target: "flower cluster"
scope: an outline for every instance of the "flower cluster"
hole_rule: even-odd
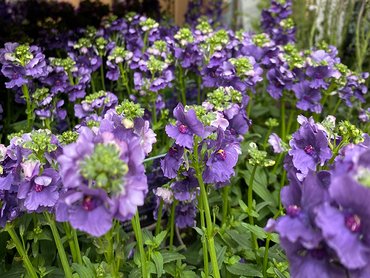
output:
[[[24,212],[39,212],[52,210],[55,206],[59,197],[62,185],[60,174],[55,169],[56,159],[61,151],[61,146],[57,138],[48,130],[35,130],[30,133],[26,133],[20,136],[17,135],[12,138],[9,146],[0,145],[0,188],[2,203],[0,224],[3,228],[7,222],[13,220]]]
[[[360,136],[361,132],[354,137],[348,123],[343,122],[338,125],[338,135],[342,132],[341,136],[333,139],[324,130],[324,127],[314,123],[312,119],[301,118],[301,127],[293,137],[289,154],[286,159],[286,169],[288,174],[289,184],[281,190],[281,199],[287,214],[275,220],[270,220],[267,226],[267,230],[279,232],[281,244],[286,251],[290,264],[291,276],[299,277],[308,273],[317,273],[324,277],[346,277],[346,273],[350,273],[351,277],[365,277],[369,275],[369,249],[367,236],[369,232],[369,212],[365,200],[370,197],[369,176],[370,139],[368,135]],[[328,165],[331,154],[328,144],[331,140],[340,147],[334,150],[339,153],[330,170],[317,170],[319,166]],[[356,143],[342,144],[350,138],[354,139]],[[357,141],[356,136],[361,138]]]
[[[147,148],[148,140],[135,132],[135,128],[127,128],[122,123],[124,119],[113,110],[109,110],[101,121],[100,126],[92,129],[85,127],[79,128],[79,135],[76,142],[63,147],[63,154],[58,157],[63,184],[63,192],[56,207],[56,215],[57,221],[69,221],[74,228],[84,231],[94,236],[101,236],[108,232],[112,226],[112,219],[123,221],[133,218],[138,206],[142,206],[148,189],[143,161],[147,152],[151,150],[152,139]],[[144,130],[142,134],[148,133]]]

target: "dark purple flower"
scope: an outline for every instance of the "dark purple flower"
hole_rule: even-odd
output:
[[[290,142],[291,149],[288,153],[292,158],[293,164],[296,169],[301,172],[303,176],[307,175],[309,170],[316,170],[316,165],[324,165],[325,162],[330,159],[332,154],[328,144],[328,139],[326,134],[318,125],[314,123],[312,119],[307,120],[307,119],[301,116],[298,120],[301,122],[301,126],[298,131],[293,134],[293,138]]]
[[[235,142],[231,142],[225,138],[223,131],[219,129],[218,132],[218,137],[216,142],[212,149],[212,152],[207,160],[205,169],[203,173],[203,178],[205,183],[214,183],[225,182],[229,180],[235,173],[234,168],[238,160],[238,156],[240,152],[240,148],[239,144]]]
[[[169,150],[165,157],[161,160],[161,168],[163,172],[165,177],[171,178],[175,178],[177,175],[179,169],[183,162],[183,158],[184,148],[176,144],[174,144]]]
[[[197,209],[194,203],[193,202],[189,203],[184,203],[180,202],[176,207],[175,214],[175,218],[176,226],[180,228],[193,227],[197,224],[195,220],[197,213]]]
[[[187,172],[182,173],[183,179],[176,181],[171,185],[171,189],[173,190],[173,195],[176,200],[183,202],[190,202],[196,199],[196,197],[198,194],[198,181],[195,175],[194,171],[190,170]]]

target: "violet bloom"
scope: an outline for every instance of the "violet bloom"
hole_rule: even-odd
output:
[[[203,124],[198,120],[194,110],[192,108],[186,113],[183,106],[180,102],[173,112],[174,116],[177,120],[176,125],[167,125],[165,129],[168,136],[171,138],[176,140],[175,142],[180,146],[185,147],[191,149],[193,148],[194,141],[193,137],[195,135],[203,137],[205,133]]]
[[[327,246],[323,243],[316,248],[308,249],[303,246],[298,242],[293,243],[283,238],[279,240],[286,253],[290,266],[290,273],[291,277],[310,278],[310,277],[331,278],[347,278],[345,270],[339,266],[336,262],[336,257],[332,250]]]
[[[61,184],[61,180],[58,172],[51,168],[47,168],[40,172],[40,163],[32,161],[28,161],[22,164],[25,175],[25,180],[19,186],[17,198],[24,199],[24,205],[28,211],[37,211],[42,208],[52,208],[56,203],[59,197],[59,189]]]
[[[296,169],[301,172],[303,177],[306,176],[309,170],[316,170],[316,165],[324,165],[325,162],[330,159],[332,154],[328,144],[328,139],[326,133],[316,124],[315,124],[312,119],[303,121],[298,131],[293,134],[293,137],[290,141],[291,150],[288,152],[292,159],[293,164]]]
[[[69,221],[73,227],[97,237],[101,236],[108,232],[111,228],[113,218],[112,213],[109,208],[111,202],[108,197],[106,192],[101,189],[90,189],[85,186],[81,186],[78,191],[74,190],[68,192],[61,196],[61,201],[57,204],[56,211],[56,220],[62,222]]]
[[[351,166],[350,171],[345,171],[343,167],[334,170],[333,175],[329,189],[329,194],[331,198],[331,202],[327,202],[316,209],[316,221],[317,225],[322,231],[322,233],[328,245],[335,250],[341,263],[349,269],[356,269],[363,268],[369,265],[370,261],[369,257],[370,253],[370,210],[368,205],[368,201],[370,197],[369,181],[370,165],[370,150],[363,149],[362,154],[357,157],[358,163]],[[344,163],[340,161],[335,164],[341,164]],[[351,156],[351,152],[345,155]]]
[[[273,133],[269,136],[268,143],[272,146],[274,153],[281,153],[285,151],[285,148],[284,148],[282,139],[275,133]]]
[[[175,181],[171,186],[172,191],[173,189],[173,195],[176,200],[183,202],[190,202],[196,199],[197,194],[198,196],[198,191],[197,189],[199,185],[193,169],[192,169],[187,172],[182,173],[183,179],[181,180]]]
[[[124,127],[122,123],[123,117],[109,114],[109,117],[101,120],[99,128],[94,128],[95,132],[86,127],[80,127],[80,135],[76,142],[64,147],[63,155],[59,156],[60,170],[65,189],[69,191],[75,191],[82,203],[86,196],[93,196],[93,207],[99,207],[105,220],[116,218],[121,221],[129,220],[137,210],[137,206],[142,206],[148,189],[147,179],[144,172],[143,162],[145,153],[140,143],[140,137],[134,133],[134,129]],[[97,227],[91,229],[92,225],[98,226],[100,222],[88,223],[82,220],[85,213],[80,206],[75,215],[69,214],[60,218],[69,220],[73,226],[90,233],[95,236],[100,236],[105,233],[106,229],[101,230]],[[64,202],[57,207],[57,213],[63,216],[63,212],[58,211],[72,206],[65,197]],[[79,218],[81,222],[77,223]]]
[[[205,169],[203,173],[203,178],[205,183],[220,183],[227,182],[235,173],[234,168],[238,160],[238,156],[240,152],[240,148],[239,144],[235,142],[231,142],[225,138],[223,131],[219,129],[218,134],[217,140],[215,144],[212,149],[212,152],[207,160]]]
[[[197,210],[196,206],[193,202],[189,203],[184,203],[180,202],[176,207],[175,214],[175,218],[176,226],[180,228],[193,227],[197,224],[196,223],[195,219],[197,214]]]
[[[184,148],[178,145],[174,144],[169,150],[165,157],[161,160],[161,168],[163,172],[165,177],[171,178],[175,178],[177,175],[178,171],[184,160],[183,159]]]
[[[311,249],[316,248],[322,240],[322,235],[316,228],[314,224],[314,209],[328,199],[327,189],[330,182],[330,174],[327,172],[321,172],[317,174],[310,172],[309,173],[302,184],[295,176],[291,177],[289,186],[283,187],[281,194],[281,199],[286,211],[286,215],[278,218],[276,221],[270,219],[268,229],[279,233],[280,237],[294,243],[298,242],[305,247]]]
[[[106,111],[115,106],[119,102],[117,96],[110,92],[100,91],[87,96],[86,96],[84,100],[79,104],[74,104],[75,116],[78,118],[84,118],[92,114],[96,113],[99,115],[103,115]]]
[[[316,113],[321,113],[322,109],[322,107],[320,103],[321,98],[321,94],[320,90],[313,87],[312,87],[310,82],[306,80],[304,80],[298,83],[297,83],[292,86],[292,89],[296,96],[298,100],[296,106],[300,109],[304,111],[310,111]]]

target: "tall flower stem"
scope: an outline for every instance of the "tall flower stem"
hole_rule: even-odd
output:
[[[254,166],[253,167],[252,172],[249,180],[248,187],[247,203],[249,211],[249,224],[253,226],[254,224],[254,219],[252,214],[253,202],[253,186],[255,174],[257,169],[257,165],[256,165]],[[258,245],[257,243],[257,239],[254,233],[251,232],[251,242],[253,251],[254,251],[256,254]],[[257,258],[257,253],[256,255],[256,260]]]
[[[220,274],[217,259],[216,251],[214,241],[214,234],[213,222],[211,216],[208,200],[207,192],[203,180],[202,175],[202,171],[199,163],[200,161],[198,150],[198,143],[196,139],[194,146],[194,167],[196,172],[196,176],[200,187],[201,194],[201,198],[205,214],[206,222],[207,239],[208,245],[208,249],[210,257],[213,270],[213,277],[220,278]]]
[[[108,233],[105,234],[105,237],[108,243],[108,249],[105,255],[107,262],[110,266],[112,275],[113,278],[119,278],[119,275],[117,267],[115,260],[114,247],[113,240],[113,236],[114,226],[113,226]]]
[[[181,65],[177,68],[179,68],[179,77],[180,87],[181,97],[181,101],[184,106],[186,105],[186,94],[185,81],[185,77],[183,71],[183,67],[182,69]]]
[[[169,249],[172,250],[173,248],[174,233],[175,229],[175,210],[178,202],[176,201],[178,200],[174,200],[172,204],[171,211],[169,226],[170,238]]]
[[[286,126],[285,109],[285,103],[284,96],[282,96],[281,101],[281,138],[285,143],[286,135]]]
[[[22,91],[24,98],[25,99],[27,108],[26,107],[27,123],[27,128],[29,131],[32,127],[33,123],[33,109],[29,92],[27,85],[23,84],[25,85],[22,85]]]
[[[225,186],[222,190],[222,197],[223,201],[222,208],[222,225],[225,225],[228,217],[229,207],[230,207],[229,200],[229,196],[230,186]]]
[[[155,235],[158,235],[161,229],[161,225],[162,219],[163,210],[164,202],[162,198],[161,199],[159,205],[158,211],[157,214],[157,219],[155,231]]]
[[[72,272],[65,251],[55,222],[52,218],[49,213],[44,213],[44,215],[51,229],[54,239],[58,252],[62,265],[64,271],[65,277],[70,278],[72,278]]]
[[[142,234],[139,216],[138,210],[132,219],[132,225],[136,239],[138,249],[139,249],[141,265],[142,275],[143,278],[147,278],[149,277],[147,271],[147,260],[144,248],[143,236]]]
[[[268,258],[269,246],[270,240],[270,236],[268,235],[266,240],[265,247],[264,255],[263,260],[263,267],[262,271],[263,273],[263,277],[267,277],[267,270]]]
[[[102,61],[102,63],[100,67],[100,72],[102,87],[103,90],[106,91],[105,83],[104,68],[104,62],[103,64],[104,60],[102,55],[101,57]]]
[[[5,227],[6,232],[7,231],[11,238],[18,252],[21,256],[28,274],[31,278],[38,278],[38,276],[29,258],[27,253],[14,229],[13,225],[11,223],[7,223]]]
[[[79,262],[78,261],[77,254],[75,246],[75,244],[71,230],[71,229],[70,225],[66,222],[64,224],[64,229],[66,233],[68,240],[69,245],[71,254],[72,255],[72,259],[74,263],[81,263]],[[82,263],[82,260],[81,261]]]
[[[209,275],[208,255],[208,251],[206,238],[203,235],[201,240],[202,242],[203,255],[204,265],[204,269],[205,277],[208,277]],[[205,219],[204,214],[203,203],[201,198],[199,198],[199,210],[201,223],[201,227],[205,227]]]
[[[253,93],[251,92],[249,92],[249,99],[247,109],[247,117],[250,118],[251,111],[253,100]]]

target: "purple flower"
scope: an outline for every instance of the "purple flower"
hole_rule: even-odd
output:
[[[332,250],[323,243],[315,248],[308,249],[303,246],[298,242],[291,242],[285,239],[280,240],[281,245],[285,250],[290,266],[290,273],[291,277],[298,277],[307,278],[312,277],[333,278],[331,277],[346,278],[347,276],[345,270],[339,266],[335,263],[336,257]]]
[[[44,207],[52,208],[56,203],[59,197],[59,191],[61,183],[61,180],[58,172],[51,168],[47,168],[40,172],[40,164],[36,162],[29,161],[22,164],[24,171],[26,180],[19,185],[18,193],[17,197],[20,199],[24,199],[24,205],[28,211],[37,211],[41,208],[46,208]]]
[[[101,189],[90,189],[84,186],[80,186],[79,191],[73,190],[69,191],[62,196],[61,197],[61,202],[59,202],[56,208],[56,220],[62,222],[69,221],[73,227],[80,230],[88,233],[94,236],[99,237],[111,230],[113,217],[110,208],[110,201],[105,191]]]
[[[337,161],[339,168],[334,170],[329,190],[331,202],[326,202],[316,209],[316,221],[317,225],[322,231],[322,233],[328,245],[335,250],[341,263],[349,269],[363,268],[369,264],[370,244],[369,246],[370,234],[370,210],[367,204],[370,197],[370,192],[368,178],[370,166],[370,151],[362,147],[362,152],[359,156],[356,152],[348,152],[345,156],[357,155],[358,164],[352,164],[351,171],[345,171],[341,164],[346,163],[343,161]]]
[[[321,113],[322,107],[320,103],[321,98],[321,94],[319,89],[312,87],[310,82],[306,80],[304,80],[304,81],[297,83],[292,86],[292,90],[293,90],[298,100],[296,106],[300,109],[304,111],[310,111],[316,113]]]
[[[203,175],[204,182],[209,183],[222,183],[228,181],[235,173],[234,168],[238,160],[238,156],[240,152],[240,148],[238,143],[232,142],[226,139],[223,131],[219,129],[218,132],[218,137],[216,142],[212,149],[212,152],[207,160],[205,169]]]
[[[272,133],[269,137],[268,142],[273,148],[274,153],[281,153],[285,151],[282,140],[276,133]]]
[[[197,190],[198,186],[198,181],[196,177],[195,176],[194,170],[190,170],[187,172],[182,173],[183,179],[175,182],[171,185],[171,189],[173,190],[173,195],[176,200],[183,202],[190,202],[196,199],[197,194],[198,194]]]
[[[198,120],[194,110],[190,109],[187,113],[184,110],[183,104],[179,103],[173,112],[174,116],[177,120],[176,125],[167,125],[165,130],[167,134],[170,138],[177,140],[175,142],[180,146],[185,147],[191,149],[194,143],[193,140],[194,135],[198,136],[203,137],[205,133],[203,124]]]
[[[193,227],[197,224],[196,223],[195,219],[197,214],[197,210],[195,205],[192,201],[191,203],[180,203],[176,206],[175,215],[176,226],[180,228]]]
[[[302,176],[306,176],[309,170],[316,170],[316,165],[324,165],[325,162],[330,159],[332,154],[328,144],[328,139],[326,134],[318,125],[314,123],[312,119],[308,120],[304,120],[301,122],[301,126],[298,131],[293,134],[293,138],[290,142],[291,150],[288,152],[291,157],[292,155],[292,161],[295,168],[302,173]]]
[[[177,175],[179,169],[183,162],[183,158],[184,148],[178,145],[174,144],[169,150],[165,157],[161,160],[161,168],[163,172],[165,177],[171,178],[175,178]]]

